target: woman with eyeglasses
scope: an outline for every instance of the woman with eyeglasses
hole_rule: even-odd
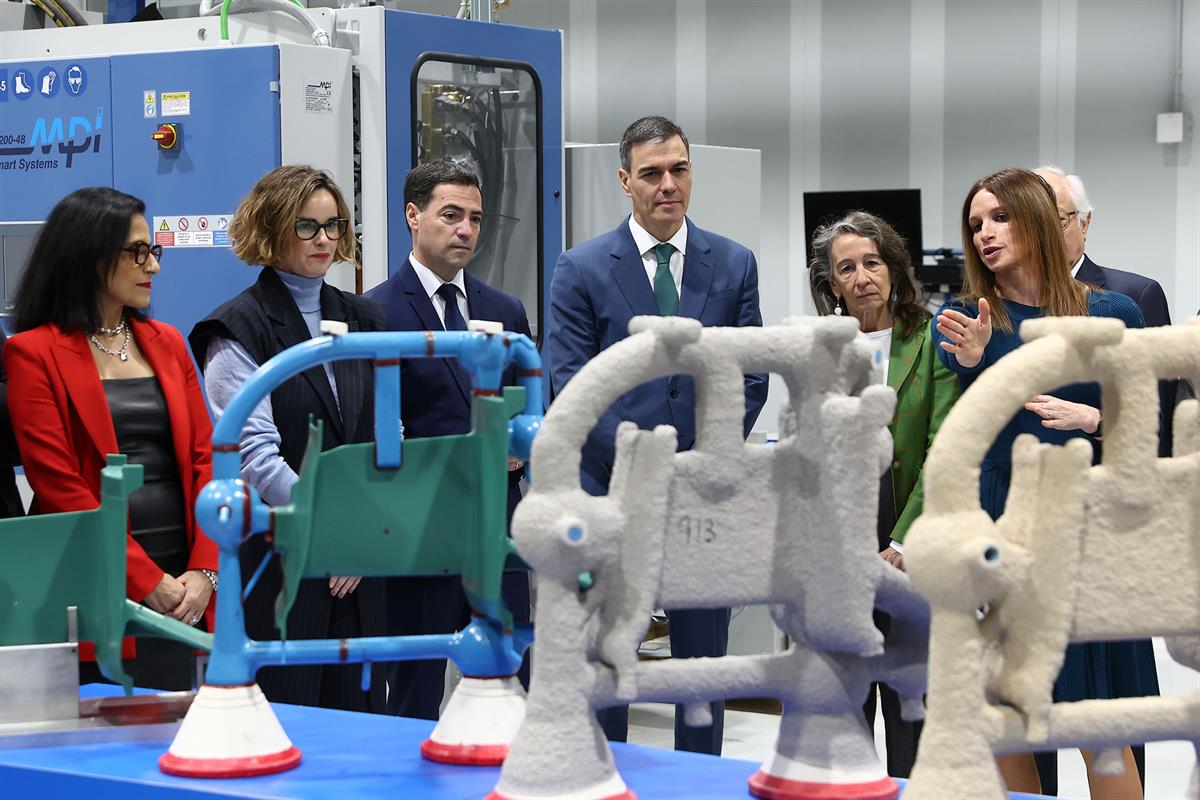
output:
[[[202,367],[209,404],[217,420],[252,372],[279,352],[319,335],[320,320],[344,321],[351,332],[386,330],[384,315],[377,305],[329,285],[324,279],[334,261],[355,263],[355,240],[349,228],[349,210],[338,187],[327,173],[308,166],[293,165],[278,168],[261,178],[239,205],[229,230],[234,252],[249,265],[262,265],[256,283],[200,321],[188,337],[197,361]],[[253,412],[241,433],[241,475],[270,505],[288,504],[303,461],[310,417],[323,422],[323,449],[373,440],[373,371],[369,361],[353,360],[314,367],[280,385]],[[379,579],[340,576],[303,580],[288,619],[288,639],[343,638],[385,634],[383,586]],[[266,667],[259,672],[258,681],[269,700],[359,711],[384,711],[384,678],[383,668],[374,666],[369,694],[360,689],[361,668],[356,665]],[[256,585],[243,602],[247,634],[256,640],[278,639],[274,615],[283,576],[277,558],[271,558]],[[255,537],[241,549],[242,582],[247,582],[270,551],[263,537]]]
[[[1118,318],[1129,328],[1144,328],[1143,316],[1129,296],[1102,291],[1073,279],[1068,262],[1063,227],[1052,188],[1039,176],[1024,169],[1006,169],[976,181],[964,201],[961,218],[965,266],[965,296],[944,306],[933,321],[933,333],[940,359],[957,376],[964,391],[985,370],[1021,345],[1020,322],[1045,316],[1097,316]],[[1031,433],[1044,443],[1060,445],[1075,437],[1097,442],[1102,436],[1101,394],[1097,383],[1076,383],[1031,398],[998,435],[980,466],[980,498],[982,506],[994,520],[1004,514],[1012,469],[1012,448],[1016,436]],[[1052,696],[1057,703],[1120,696],[1122,688],[1112,681],[1112,664],[1135,664],[1137,642],[1091,642],[1069,645]],[[1095,769],[1093,750],[1083,750],[1092,798],[1132,800],[1143,796],[1130,747],[1122,748],[1125,770],[1120,776],[1104,775]],[[1031,753],[1000,756],[997,761],[1009,791],[1041,793],[1039,774]]]
[[[889,427],[895,447],[891,467],[881,478],[877,519],[877,537],[880,556],[898,569],[903,569],[903,542],[907,531],[923,508],[923,467],[928,448],[959,394],[958,380],[937,358],[929,327],[930,314],[919,302],[906,241],[885,219],[863,211],[853,211],[814,230],[809,268],[812,297],[818,313],[852,316],[874,348],[875,360],[882,368],[878,378],[896,391],[895,415]],[[901,719],[899,695],[885,684],[878,684],[879,705],[883,713],[889,776],[908,778],[913,766],[921,725]],[[876,710],[876,687],[873,683],[864,707],[868,727],[873,729]],[[876,623],[885,634],[890,628],[890,618],[876,611]]]
[[[187,347],[177,329],[146,316],[163,248],[153,244],[141,200],[111,188],[88,188],[73,192],[56,205],[39,233],[19,283],[14,311],[17,333],[4,347],[9,407],[25,472],[34,493],[32,513],[83,511],[100,506],[100,475],[107,454],[122,453],[144,468],[144,484],[129,498],[129,534],[126,541],[126,590],[129,598],[191,625],[203,624],[212,608],[217,582],[217,546],[194,525],[194,498],[211,477],[211,423]],[[188,646],[160,639],[140,638],[127,670],[138,686],[162,689],[190,689],[193,684],[193,652]],[[93,662],[80,666],[85,682],[101,678]]]

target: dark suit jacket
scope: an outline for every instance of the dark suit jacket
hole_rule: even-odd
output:
[[[20,456],[12,426],[8,407],[7,392],[7,378],[0,363],[0,519],[24,516],[24,507],[17,489],[13,467],[20,464]],[[0,329],[0,357],[1,359],[6,338],[4,332]]]
[[[550,316],[547,329],[546,350],[554,392],[560,392],[589,359],[627,336],[631,317],[658,314],[655,296],[626,219],[616,229],[574,247],[559,256],[552,279]],[[678,315],[697,319],[707,326],[761,326],[755,258],[749,249],[727,238],[700,229],[689,220]],[[680,450],[691,449],[695,439],[694,385],[691,376],[677,375],[648,382],[624,394],[603,416],[590,435],[580,463],[583,488],[593,494],[606,493],[615,451],[615,431],[621,420],[632,420],[644,429],[667,423],[677,430]],[[748,434],[765,401],[768,387],[766,375],[752,374],[745,377],[746,412],[743,433]]]
[[[1132,298],[1143,314],[1147,327],[1171,325],[1169,310],[1164,291],[1157,281],[1134,273],[1098,266],[1086,254],[1075,277],[1080,281],[1094,285],[1104,290],[1120,293]],[[1159,456],[1170,456],[1173,436],[1173,415],[1179,386],[1176,380],[1159,382],[1161,418]]]
[[[9,377],[8,400],[25,471],[35,495],[32,510],[35,514],[88,510],[100,507],[100,474],[107,455],[120,452],[109,406],[86,338],[81,331],[65,332],[51,322],[12,337],[4,347],[4,364]],[[218,553],[215,543],[194,525],[194,498],[211,478],[211,422],[190,356],[179,332],[165,323],[131,318],[133,336],[159,380],[167,406],[173,443],[186,505],[184,515],[189,546],[189,569],[217,569]],[[130,535],[126,542],[127,564],[127,596],[141,602],[157,585],[164,573]]]
[[[406,437],[418,438],[468,433],[471,426],[471,377],[454,358],[404,359],[401,366],[401,413]],[[410,261],[406,260],[396,275],[367,293],[365,297],[380,304],[385,312],[388,329],[396,331],[440,331],[444,328]],[[464,277],[469,318],[501,322],[505,330],[531,336],[526,312],[520,300],[493,288],[465,272]],[[510,516],[520,498],[519,484],[521,471],[509,473],[508,511]],[[511,365],[503,380],[506,385],[515,384],[515,370]]]

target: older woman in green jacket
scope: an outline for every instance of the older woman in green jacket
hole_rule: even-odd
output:
[[[922,511],[922,474],[926,453],[941,424],[958,395],[958,380],[938,359],[930,333],[929,312],[918,302],[906,242],[887,222],[871,214],[855,210],[836,222],[817,228],[813,238],[813,255],[809,265],[812,295],[819,313],[853,316],[875,348],[875,360],[881,367],[881,378],[897,392],[897,406],[890,429],[895,447],[891,469],[881,477],[877,533],[882,557],[899,569],[903,569],[902,543],[907,530]],[[889,774],[907,778],[915,756],[919,725],[900,720],[899,699],[887,686],[878,686],[884,715]],[[873,724],[875,706],[874,689],[864,708],[869,724]],[[877,621],[882,628],[887,626],[886,617]]]

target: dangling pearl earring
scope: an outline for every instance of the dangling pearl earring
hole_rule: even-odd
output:
[[[843,310],[839,300],[838,304],[835,307],[834,311],[835,315],[841,316],[843,314]]]

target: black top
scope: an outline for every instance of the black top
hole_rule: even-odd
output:
[[[893,532],[897,521],[896,514],[891,470],[887,470],[881,475],[878,503],[877,528],[877,539],[880,552],[891,545]]]
[[[120,451],[128,457],[129,463],[142,465],[144,469],[144,484],[129,497],[131,533],[155,563],[168,574],[178,576],[187,570],[188,551],[184,512],[185,506],[165,399],[156,376],[102,381],[108,402]]]

